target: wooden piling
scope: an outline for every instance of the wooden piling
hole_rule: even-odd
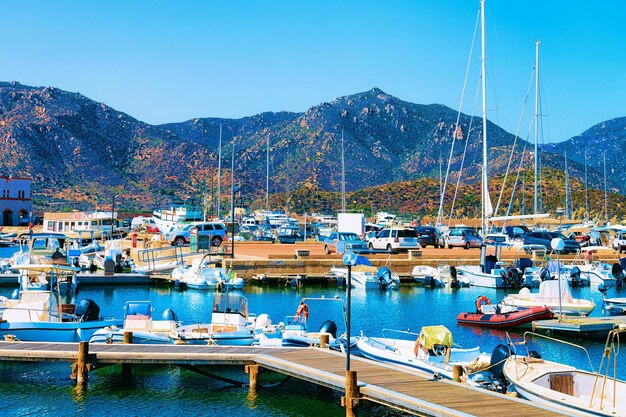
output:
[[[122,379],[127,380],[125,379],[130,379],[132,376],[132,365],[129,363],[122,363]],[[126,344],[132,344],[133,335],[133,331],[124,331],[123,336],[123,343]]]
[[[76,378],[77,384],[83,384],[87,382],[88,378],[88,368],[87,364],[89,353],[89,342],[80,342],[78,346],[78,353],[76,367]]]
[[[356,417],[356,408],[358,404],[360,394],[358,385],[357,380],[357,375],[356,371],[345,371],[345,383],[346,387],[345,392],[345,396],[342,402],[346,409],[346,417]]]
[[[259,369],[259,365],[255,364],[245,365],[245,372],[250,375],[249,376],[249,386],[251,391],[256,390],[257,384],[258,386]]]
[[[324,333],[320,335],[320,348],[328,348],[329,342],[329,337],[330,335],[326,333]]]
[[[453,380],[457,382],[461,382],[461,379],[463,375],[463,367],[460,365],[453,365],[452,368]]]

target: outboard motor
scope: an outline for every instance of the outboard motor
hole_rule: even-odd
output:
[[[499,344],[494,350],[491,356],[490,364],[490,368],[491,372],[495,379],[502,381],[506,381],[505,380],[503,372],[504,361],[511,356],[515,354],[514,348],[503,344]]]
[[[548,269],[546,268],[542,268],[539,273],[539,276],[542,281],[551,280],[552,278],[552,277]]]
[[[612,267],[612,268],[611,272],[616,281],[616,287],[620,287],[625,284],[624,283],[625,276],[623,268],[620,263],[614,263]]]
[[[171,309],[169,308],[163,311],[161,319],[163,320],[179,322],[177,314]]]
[[[450,266],[449,268],[449,272],[451,277],[450,287],[455,289],[461,287],[461,283],[458,279],[458,274],[457,270],[454,266]]]
[[[320,333],[327,333],[331,334],[333,338],[336,338],[337,334],[337,326],[335,322],[331,320],[326,320],[321,326],[319,330]]]
[[[377,280],[380,286],[381,291],[382,290],[386,290],[392,282],[391,276],[391,272],[388,267],[384,266],[380,268],[379,268],[377,272]]]
[[[77,304],[75,310],[75,316],[81,321],[97,321],[99,318],[100,309],[98,305],[91,299],[81,299]]]
[[[571,269],[570,273],[571,283],[572,287],[579,287],[583,285],[583,283],[580,277],[581,273],[580,269],[576,266],[575,266]]]

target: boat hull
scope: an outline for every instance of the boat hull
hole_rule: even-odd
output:
[[[76,342],[89,341],[93,334],[104,327],[111,326],[120,326],[123,322],[119,320],[101,320],[103,321],[83,322],[4,322],[0,323],[0,337],[3,338],[8,335],[13,335],[17,340],[24,341],[55,342]]]
[[[494,314],[474,313],[467,312],[461,313],[457,316],[457,322],[458,324],[500,329],[521,326],[536,320],[545,320],[553,318],[553,314],[549,308],[541,306],[538,306],[509,313]]]

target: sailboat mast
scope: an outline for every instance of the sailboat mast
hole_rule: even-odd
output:
[[[269,212],[269,134],[266,141],[266,217]]]
[[[567,161],[567,153],[565,150],[564,154],[565,164],[565,214],[567,219],[571,221],[571,210],[572,212],[571,205],[570,192],[569,181],[569,177]]]
[[[218,220],[221,219],[221,163],[222,141],[222,123],[220,123],[219,139],[218,152],[218,166],[217,189],[217,216]]]
[[[345,163],[344,140],[344,131],[342,128],[341,141],[341,161],[342,173],[341,204],[341,212],[344,213],[346,212],[346,199],[345,192],[346,194],[345,183]]]
[[[535,74],[535,110],[534,115],[535,119],[534,128],[534,214],[538,214],[538,144],[538,139],[539,107],[539,49],[540,41],[536,41],[536,51]]]
[[[482,106],[483,128],[483,154],[482,177],[482,201],[483,199],[482,208],[482,218],[483,235],[485,235],[487,231],[488,202],[489,196],[488,192],[487,161],[487,128],[486,105],[486,74],[485,51],[485,19],[484,4],[485,0],[481,0],[481,47],[482,55],[481,59],[482,91]]]
[[[588,184],[588,174],[587,157],[587,153],[585,150],[585,156],[584,154],[585,160],[585,193],[586,213],[586,224],[590,223],[589,222],[589,205]]]
[[[608,214],[608,206],[607,191],[607,187],[606,166],[606,153],[605,151],[603,160],[604,170],[604,200],[605,222],[609,223],[607,222],[609,221]]]

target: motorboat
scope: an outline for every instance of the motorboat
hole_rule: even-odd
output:
[[[607,297],[607,293],[609,289],[605,287],[600,289],[602,294],[603,302],[603,313],[607,313],[613,316],[626,315],[626,297]]]
[[[344,300],[339,298],[302,298],[294,315],[286,316],[284,320],[277,325],[272,330],[257,334],[257,340],[255,344],[262,346],[274,346],[307,347],[320,344],[321,335],[326,333],[329,337],[329,348],[340,349],[342,343],[345,343],[346,325],[345,318],[346,308]]]
[[[552,319],[554,315],[548,307],[544,306],[535,306],[528,308],[519,308],[514,306],[510,306],[497,304],[491,304],[489,299],[484,296],[479,296],[476,302],[476,312],[462,312],[457,315],[457,324],[500,329],[522,326],[536,320]]]
[[[466,382],[472,385],[481,385],[490,379],[482,372],[475,372],[480,368],[489,366],[490,356],[481,352],[479,347],[464,349],[454,345],[451,332],[444,326],[423,326],[416,340],[386,337],[386,332],[395,332],[405,336],[415,336],[411,332],[383,330],[383,337],[371,337],[363,335],[357,341],[356,345],[362,355],[372,360],[406,366],[423,372],[450,380],[454,380],[453,365],[459,365],[466,370]]]
[[[461,265],[456,267],[458,274],[468,280],[472,286],[491,288],[521,288],[524,284],[524,273],[515,267],[511,267],[507,268],[507,264],[500,261],[501,248],[508,245],[496,242],[481,245],[480,261],[480,265]]]
[[[189,288],[198,289],[206,289],[213,290],[223,288],[225,282],[229,281],[230,277],[226,269],[218,265],[221,261],[212,261],[209,254],[201,258],[197,258],[192,261],[192,265],[188,267],[180,266],[174,269],[171,274],[172,279],[179,283],[184,285]]]
[[[538,306],[546,306],[556,314],[569,315],[588,315],[595,308],[595,304],[593,300],[577,299],[573,298],[567,281],[565,277],[559,277],[556,279],[542,281],[539,288],[539,293],[531,293],[528,288],[523,288],[516,294],[510,294],[502,300],[502,304],[522,308],[528,308]]]
[[[247,298],[238,293],[228,292],[226,293],[214,293],[213,309],[210,323],[201,323],[182,325],[176,328],[172,336],[177,343],[206,344],[249,346],[254,343],[256,330],[267,327],[271,322],[266,315],[261,315],[250,321]]]
[[[351,268],[351,281],[352,287],[359,289],[359,288],[367,290],[377,289],[382,290],[399,288],[400,280],[398,275],[390,271],[388,267],[384,266],[380,268],[373,267],[369,261],[365,256],[357,255],[356,265]],[[330,271],[332,275],[339,279],[347,280],[348,272],[348,267],[337,267],[333,266]]]
[[[150,301],[130,301],[125,304],[125,317],[123,327],[111,326],[103,329],[95,334],[90,341],[94,343],[122,343],[125,332],[132,331],[133,343],[152,344],[209,344],[247,346],[253,344],[257,332],[272,325],[267,315],[260,315],[249,322],[247,299],[240,294],[232,293],[216,293],[214,297],[213,310],[210,323],[183,324],[171,309],[166,309],[163,313],[161,320],[154,320],[152,316],[153,307]]]
[[[68,281],[80,268],[63,265],[41,264],[20,265],[20,287],[19,296],[15,299],[9,299],[4,301],[5,306],[0,323],[0,336],[12,338],[23,341],[72,342],[87,341],[99,329],[109,326],[120,325],[121,321],[110,318],[100,318],[100,307],[92,299],[82,299],[76,304],[69,304],[63,303],[58,290],[60,281]],[[44,278],[48,283],[46,287],[38,286],[34,289],[30,282]]]
[[[515,391],[522,397],[536,403],[555,407],[569,415],[588,415],[611,416],[623,415],[626,408],[626,382],[616,378],[614,364],[611,356],[619,351],[619,336],[626,332],[626,324],[609,332],[600,366],[597,372],[584,370],[563,364],[546,360],[531,352],[524,355],[515,354],[514,347],[501,345],[503,361],[502,372],[509,384],[509,390]]]
[[[436,268],[424,265],[416,265],[413,269],[411,275],[417,283],[434,288],[444,287],[448,285],[452,288],[470,287],[470,283],[469,279],[463,276],[459,276],[456,267],[445,265]]]
[[[124,307],[124,318],[123,327],[113,326],[106,327],[95,332],[90,339],[90,343],[124,343],[124,332],[132,332],[132,337],[131,342],[135,344],[168,344],[173,342],[171,334],[179,324],[176,314],[170,309],[166,309],[163,313],[161,320],[154,320],[152,303],[149,301],[127,301]]]

